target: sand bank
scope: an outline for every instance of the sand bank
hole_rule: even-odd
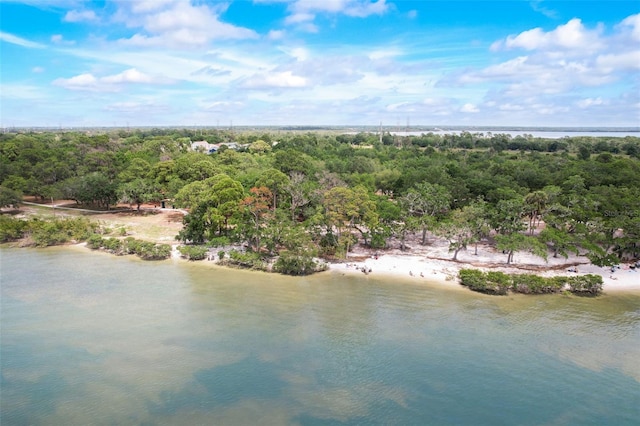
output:
[[[497,253],[486,247],[475,256],[472,251],[460,253],[457,261],[450,260],[452,256],[444,247],[430,246],[420,255],[395,251],[373,254],[361,252],[352,254],[343,262],[330,264],[330,270],[342,273],[392,276],[435,282],[451,285],[459,285],[457,277],[460,269],[471,268],[486,271],[499,271],[507,273],[529,273],[547,277],[556,276],[571,276],[589,274],[595,274],[603,277],[603,291],[640,291],[640,270],[630,268],[629,265],[622,264],[613,271],[609,268],[592,265],[586,257],[577,256],[543,259],[524,253],[516,253],[514,265],[506,265],[506,255]]]

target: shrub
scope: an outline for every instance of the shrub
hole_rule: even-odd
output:
[[[262,259],[259,253],[253,252],[240,252],[236,250],[231,250],[229,253],[229,257],[228,264],[237,266],[243,268],[261,270],[267,270],[267,267],[265,263]]]
[[[547,278],[530,274],[515,274],[511,276],[513,284],[513,290],[520,293],[527,294],[539,294],[554,293],[558,292],[565,286],[565,280],[558,280],[555,278],[565,278],[561,277]]]
[[[103,238],[98,234],[92,234],[87,240],[87,247],[91,249],[96,250],[102,248],[103,244]]]
[[[103,248],[111,253],[116,254],[124,254],[123,249],[123,242],[120,240],[116,238],[108,238],[103,240]]]
[[[189,260],[195,261],[196,260],[202,260],[206,258],[208,252],[208,248],[204,246],[192,246],[186,245],[188,246],[180,246],[178,249],[183,257]]]
[[[122,254],[134,254],[144,260],[161,260],[169,258],[171,255],[171,246],[167,244],[157,244],[140,240],[137,240],[132,237],[127,237],[122,242]]]
[[[218,257],[220,261],[224,260],[225,255],[225,251],[224,250],[220,250],[219,252],[218,250]]]
[[[274,270],[282,274],[298,276],[311,274],[319,270],[319,266],[313,258],[309,256],[292,254],[290,253],[282,253],[274,264]]]
[[[169,258],[171,254],[171,246],[167,244],[156,244],[149,242],[140,241],[138,247],[136,254],[143,260],[161,260]]]
[[[209,240],[208,245],[210,247],[222,247],[227,246],[231,244],[230,238],[229,238],[225,236],[218,236],[220,237],[215,237]]]
[[[479,270],[463,269],[459,271],[459,276],[462,285],[464,285],[475,291],[486,293],[503,295],[506,294],[511,285],[511,280],[509,276],[501,272],[493,272],[493,271],[485,273]]]
[[[466,286],[475,291],[483,291],[486,287],[486,280],[483,272],[479,270],[471,269],[461,269],[459,272],[459,277],[462,285]]]
[[[27,230],[28,226],[27,222],[25,220],[17,219],[8,216],[0,215],[0,242],[4,243],[5,242],[14,241],[22,238]]]
[[[123,240],[123,252],[126,254],[137,254],[139,250],[141,241],[136,239],[132,237],[128,237]]]
[[[598,275],[589,274],[580,276],[570,277],[568,282],[570,290],[572,293],[595,296],[601,293],[603,285],[602,277]]]
[[[510,276],[506,274],[501,272],[489,271],[486,276],[488,283],[485,292],[490,293],[502,295],[506,294],[511,286],[512,282]]]
[[[574,293],[593,296],[597,295],[602,291],[603,281],[601,276],[597,275],[588,275],[569,277],[555,277],[547,278],[531,274],[514,274],[508,275],[501,272],[492,272],[483,273],[482,271],[469,269],[463,269],[459,271],[459,277],[461,285],[467,286],[472,290],[485,293],[504,295],[510,289],[517,292],[525,294],[544,294],[561,292],[568,283],[570,291]]]

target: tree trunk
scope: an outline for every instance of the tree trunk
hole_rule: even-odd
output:
[[[422,240],[421,245],[426,245],[426,238],[427,228],[425,225],[422,230]]]
[[[510,265],[513,258],[514,251],[512,250],[511,249],[508,253],[507,265]]]
[[[457,256],[459,252],[461,249],[462,248],[458,248],[454,251],[454,255],[452,259],[453,261],[457,261]]]

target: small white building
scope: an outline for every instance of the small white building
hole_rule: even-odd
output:
[[[219,146],[215,144],[211,144],[206,141],[202,140],[204,141],[196,141],[191,143],[191,149],[194,151],[203,151],[209,153],[213,153],[217,151],[219,147]]]

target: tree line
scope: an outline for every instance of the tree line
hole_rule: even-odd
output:
[[[166,203],[189,210],[177,239],[186,244],[220,247],[239,242],[247,247],[242,261],[278,258],[282,272],[313,271],[315,257],[342,258],[358,244],[377,250],[395,245],[407,251],[409,238],[416,234],[423,245],[438,237],[448,242],[454,261],[462,249],[477,249],[478,242],[487,241],[505,253],[505,263],[512,263],[514,252],[528,251],[543,257],[583,253],[600,266],[640,258],[640,138],[585,137],[554,139],[488,134],[433,135],[399,137],[392,134],[312,132],[242,133],[214,130],[199,135],[185,129],[126,131],[100,134],[73,132],[7,133],[0,136],[0,206],[18,205],[24,195],[48,199],[70,199],[83,206],[106,209],[123,202],[138,210],[145,203]],[[221,144],[214,155],[190,150],[195,139]]]

